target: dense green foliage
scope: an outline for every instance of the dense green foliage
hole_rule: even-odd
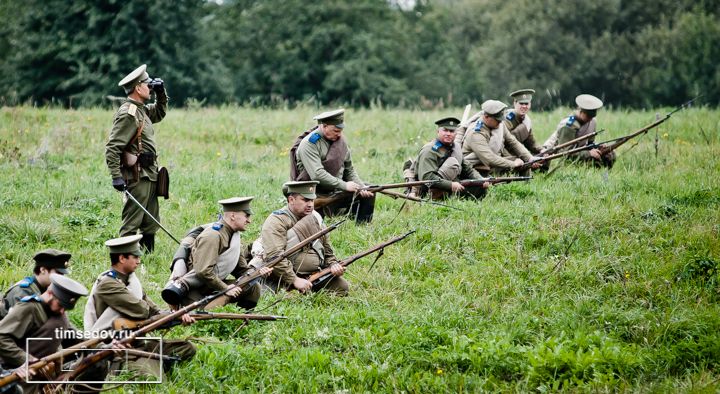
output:
[[[241,0],[217,2],[198,0],[124,1],[0,0],[0,104],[56,102],[68,106],[107,104],[106,95],[123,95],[115,83],[142,62],[149,63],[151,75],[166,79],[171,97],[179,104],[249,103],[255,105],[285,106],[307,101],[365,106],[379,103],[405,107],[439,107],[494,98],[506,99],[509,91],[530,87],[537,89],[536,108],[547,108],[569,104],[579,92],[594,94],[617,106],[675,105],[702,92],[706,103],[717,105],[720,100],[720,19],[717,1],[664,0],[623,2],[618,0],[545,1],[503,0],[415,1],[411,9],[399,7],[395,1],[375,0],[309,2],[297,0]]]
[[[401,202],[378,196],[375,220],[369,226],[344,225],[331,236],[337,254],[344,257],[413,228],[419,232],[389,250],[370,272],[371,258],[355,263],[346,275],[352,285],[350,297],[337,298],[322,294],[303,296],[295,292],[264,296],[258,310],[290,317],[287,321],[271,323],[212,322],[171,330],[167,336],[200,338],[198,356],[169,375],[170,385],[124,388],[128,391],[179,392],[257,391],[276,392],[379,392],[576,391],[715,392],[720,389],[720,286],[717,268],[720,261],[720,112],[699,108],[679,112],[658,129],[658,157],[654,147],[655,132],[621,148],[616,166],[610,171],[564,165],[548,177],[539,174],[531,183],[496,186],[482,202],[449,201],[463,211],[410,203],[398,214]],[[67,111],[20,107],[0,109],[0,285],[3,289],[30,272],[32,253],[49,246],[73,252],[72,276],[89,285],[109,264],[103,241],[116,235],[120,224],[121,196],[111,188],[102,153],[113,112],[99,109]],[[303,107],[290,111],[229,107],[221,109],[174,110],[157,126],[160,161],[171,169],[171,199],[160,201],[164,224],[178,237],[193,226],[213,219],[218,210],[217,199],[238,195],[254,195],[255,218],[243,241],[254,240],[266,215],[284,204],[279,188],[287,178],[287,147],[296,135],[310,125],[315,108]],[[432,121],[449,112],[390,111],[374,109],[348,112],[346,129],[360,175],[372,182],[400,181],[402,162],[433,136]],[[175,246],[169,238],[159,233],[156,253],[144,257],[140,276],[150,296],[158,302]],[[598,122],[611,139],[653,121],[656,111],[601,111]],[[542,141],[568,108],[533,115],[537,134]],[[76,323],[82,318],[82,305],[70,315]]]

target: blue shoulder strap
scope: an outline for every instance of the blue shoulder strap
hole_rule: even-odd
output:
[[[318,132],[313,132],[310,136],[309,138],[309,142],[313,144],[315,144],[320,140],[321,136]]]
[[[484,124],[482,121],[478,121],[474,130],[475,132],[479,132],[482,128]]]
[[[575,115],[571,115],[568,119],[566,126],[571,127],[574,123],[576,119]]]
[[[111,270],[105,272],[104,275],[105,275],[112,278],[117,278],[117,273],[116,271],[111,269]]]
[[[29,295],[21,298],[20,301],[23,302],[28,302],[33,301],[42,302],[41,298],[36,294],[32,294],[34,295]]]
[[[432,150],[436,152],[442,147],[442,143],[440,141],[436,140],[432,148]]]
[[[213,230],[218,231],[223,228],[224,225],[222,223],[218,222],[217,222],[213,224],[212,227]]]
[[[31,286],[34,281],[34,277],[31,277],[30,276],[23,278],[19,283],[18,281],[18,286],[22,288],[27,288]]]
[[[276,210],[272,212],[272,214],[277,215],[283,215],[288,213],[281,209],[278,210]]]
[[[514,111],[509,111],[507,115],[506,114],[506,119],[510,121],[512,121],[515,117],[516,115]]]

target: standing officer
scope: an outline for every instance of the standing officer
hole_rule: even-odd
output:
[[[532,154],[512,135],[503,123],[504,116],[502,111],[507,107],[504,103],[494,100],[487,100],[482,105],[483,112],[481,118],[468,128],[468,132],[463,143],[462,150],[465,158],[481,175],[500,174],[518,168],[533,158]],[[518,158],[510,160],[501,156],[504,149]],[[532,166],[537,169],[540,164]]]
[[[317,181],[297,181],[284,183],[283,191],[287,201],[286,206],[271,213],[263,225],[260,239],[255,243],[254,250],[260,249],[264,260],[271,259],[296,245],[324,228],[322,217],[314,209],[314,201],[317,197],[316,193]],[[322,290],[312,288],[312,283],[305,278],[322,269],[330,267],[333,278],[322,287],[336,294],[346,296],[349,290],[349,284],[342,276],[346,269],[338,263],[328,239],[328,234],[311,243],[289,258],[284,259],[274,266],[273,273],[266,282],[273,290],[281,286],[287,288],[294,288],[302,292],[310,290]]]
[[[229,286],[225,281],[228,276],[239,277],[249,269],[240,238],[251,222],[252,213],[250,204],[253,197],[235,197],[218,201],[223,207],[223,217],[217,222],[204,228],[192,242],[189,259],[184,256],[174,261],[172,269],[174,275],[183,275],[172,278],[160,295],[170,306],[187,305],[213,292],[225,290]],[[254,309],[260,297],[260,286],[255,284],[244,292],[239,286],[224,294],[230,299],[221,298],[223,302],[234,302],[239,306],[246,309]],[[271,271],[267,268],[261,268],[262,274],[267,276]],[[222,301],[217,300],[210,304],[207,308],[211,308]],[[181,245],[179,251],[181,255],[186,246]],[[192,230],[188,236],[192,236]]]
[[[152,215],[159,220],[159,209],[157,189],[158,171],[156,142],[154,124],[160,122],[166,114],[168,100],[163,81],[158,78],[151,80],[146,71],[146,65],[142,65],[129,74],[118,83],[125,91],[127,98],[115,114],[112,129],[106,147],[105,156],[112,180],[112,187],[121,192],[128,191]],[[119,234],[123,236],[135,234],[139,230],[143,236],[140,244],[150,252],[154,249],[155,236],[158,226],[141,208],[124,196],[125,200],[122,215],[123,222]],[[156,103],[145,105],[150,98],[150,85],[156,95]]]
[[[47,289],[51,282],[50,277],[51,274],[59,274],[64,275],[68,273],[67,269],[71,254],[66,252],[55,249],[45,249],[35,254],[33,258],[35,262],[35,266],[33,272],[34,276],[29,276],[16,283],[4,294],[2,302],[0,304],[0,319],[4,318],[10,309],[26,296],[42,294]]]
[[[332,216],[345,214],[349,210],[355,216],[358,223],[368,223],[373,219],[375,195],[371,192],[360,189],[365,186],[353,166],[350,150],[342,134],[344,127],[344,109],[339,109],[322,113],[312,118],[318,121],[318,125],[302,135],[302,139],[293,146],[290,152],[291,160],[291,180],[298,181],[306,181],[311,180],[319,182],[317,194],[322,197],[327,196],[334,192],[349,192],[347,198],[336,201],[323,207],[320,213],[325,216]],[[359,193],[356,199],[353,193]]]
[[[596,122],[595,118],[598,110],[603,106],[603,102],[597,97],[587,94],[582,94],[577,96],[575,100],[577,108],[574,114],[562,119],[558,125],[554,133],[547,139],[543,145],[544,150],[548,149],[596,131]],[[591,149],[572,154],[569,157],[574,160],[593,164],[595,166],[605,166],[610,167],[614,164],[615,158],[614,151],[602,156],[599,149]],[[570,149],[594,142],[594,136],[578,144],[567,148]]]
[[[481,185],[466,187],[460,183],[460,179],[477,179],[482,177],[463,157],[460,144],[455,141],[455,133],[460,122],[457,118],[449,117],[436,121],[437,129],[437,138],[422,147],[418,156],[411,166],[410,171],[404,173],[406,180],[418,180],[425,181],[440,180],[430,191],[433,199],[443,198],[451,193],[463,196],[472,196],[476,198],[481,198],[485,196],[488,183]],[[428,191],[428,187],[422,186],[419,190],[420,196],[424,196]]]
[[[41,294],[34,294],[22,298],[18,304],[10,310],[6,317],[0,321],[0,358],[3,368],[20,368],[16,371],[21,378],[25,378],[30,375],[23,365],[27,360],[28,364],[58,351],[61,346],[65,347],[75,344],[76,340],[70,341],[62,336],[62,332],[66,330],[74,330],[66,316],[65,311],[73,309],[80,296],[88,295],[87,289],[81,284],[67,277],[57,274],[50,274],[51,285]],[[22,384],[24,392],[37,392],[41,387],[36,384]],[[26,352],[26,338],[44,338],[27,341],[28,352]]]

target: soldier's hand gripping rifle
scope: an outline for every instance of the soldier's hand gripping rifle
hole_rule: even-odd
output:
[[[492,185],[505,183],[509,183],[519,181],[528,181],[532,179],[532,176],[518,176],[514,177],[492,177],[475,179],[463,180],[459,182],[463,187],[482,186],[486,181]]]
[[[593,149],[599,149],[601,157],[603,157],[637,136],[641,135],[658,126],[662,123],[669,119],[671,115],[685,108],[702,95],[700,95],[679,106],[669,113],[663,118],[657,120],[645,126],[630,134],[613,139],[597,143],[592,143],[558,153],[545,156],[529,161],[519,168],[526,169],[535,163],[541,163],[582,151]],[[569,145],[568,143],[562,145]]]
[[[204,306],[208,304],[214,300],[239,287],[243,290],[253,283],[261,278],[260,270],[256,269],[249,272],[239,278],[232,284],[223,290],[216,292],[164,316],[157,320],[132,332],[133,333],[117,342],[121,345],[130,345],[136,339],[154,330],[162,327],[174,320],[180,319],[182,315]],[[107,358],[111,357],[114,353],[114,349],[105,349],[85,357],[77,364],[73,370],[63,374],[56,379],[61,385],[71,381],[94,364]],[[262,267],[266,267],[271,268],[284,259],[299,251],[304,247],[319,238],[338,228],[346,220],[342,220],[312,235],[293,247],[288,249],[282,253],[262,264]]]
[[[66,357],[71,355],[76,352],[94,347],[104,340],[101,338],[93,338],[61,350],[29,363],[27,369],[30,370],[38,371],[49,364],[58,360],[62,360]],[[3,388],[12,384],[20,380],[20,378],[14,370],[12,373],[4,376],[0,379],[0,392],[3,392]]]
[[[551,155],[559,152],[566,147],[570,147],[578,143],[589,139],[605,131],[606,130],[602,129],[601,130],[590,133],[579,137],[572,140],[548,149],[542,152],[542,155]]]
[[[405,188],[425,185],[429,187],[440,181],[438,180],[431,180],[429,181],[418,181],[379,185],[371,185],[365,186],[359,189],[358,192],[363,191],[367,191],[375,193],[382,193],[388,189]],[[354,192],[340,191],[332,194],[326,197],[319,197],[314,200],[314,206],[316,210],[335,202],[346,198],[350,198],[354,196]],[[399,194],[392,194],[393,197],[411,199],[406,196]]]
[[[249,320],[272,321],[286,319],[285,316],[264,315],[250,314],[224,313],[200,312],[188,314],[195,320],[212,320],[216,319],[233,320]],[[166,313],[162,313],[145,320],[135,320],[124,318],[118,318],[112,321],[112,328],[117,331],[138,329],[164,317]],[[161,328],[169,328],[182,323],[181,320],[173,320]]]
[[[411,234],[412,234],[417,230],[413,230],[403,235],[397,236],[385,242],[379,244],[371,248],[342,260],[338,264],[345,267],[362,258],[377,251],[380,251],[378,258],[383,255],[385,246],[386,247],[404,239]],[[306,279],[311,282],[313,287],[323,287],[333,276],[329,267],[316,272]]]

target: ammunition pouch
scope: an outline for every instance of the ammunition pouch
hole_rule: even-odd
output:
[[[169,199],[169,182],[170,182],[168,170],[164,167],[160,167],[158,171],[157,182],[157,195],[160,197],[164,197],[164,199]]]

